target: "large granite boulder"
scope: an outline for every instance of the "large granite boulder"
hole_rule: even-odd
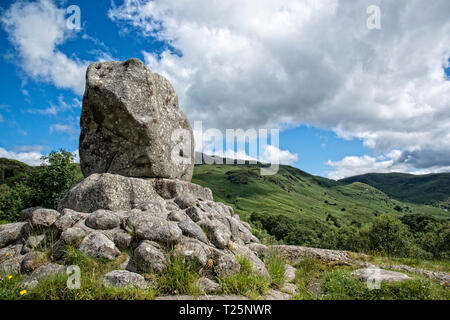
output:
[[[168,80],[158,74],[152,72],[138,59],[131,59],[124,62],[96,62],[87,67],[86,86],[81,117],[81,131],[79,145],[81,168],[85,177],[95,173],[113,173],[131,177],[170,178],[191,181],[194,163],[194,145],[192,129],[183,111],[179,108],[177,95]]]
[[[160,202],[164,199],[176,198],[182,194],[200,200],[212,200],[213,198],[211,190],[189,182],[179,180],[161,179],[147,179],[127,177],[115,174],[104,173],[102,174],[93,174],[73,186],[61,201],[58,206],[58,211],[62,212],[65,209],[70,209],[78,212],[91,213],[100,209],[115,211],[135,209],[140,209],[147,210],[150,205],[153,206],[155,202]]]

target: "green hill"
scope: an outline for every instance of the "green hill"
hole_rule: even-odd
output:
[[[5,158],[0,158],[0,185],[5,184],[10,187],[14,185],[15,183],[24,179],[28,176],[33,172],[34,168],[29,166],[26,164],[19,161]]]
[[[367,184],[359,182],[341,182],[311,175],[298,169],[288,166],[280,166],[279,172],[272,176],[260,176],[259,167],[255,165],[196,165],[192,182],[211,188],[216,201],[221,201],[232,206],[243,219],[249,221],[253,212],[266,216],[285,216],[293,219],[304,225],[306,229],[314,231],[319,236],[325,232],[342,226],[351,225],[359,226],[370,222],[376,217],[382,214],[391,213],[401,217],[405,215],[416,214],[431,216],[438,219],[449,219],[450,215],[442,208],[432,207],[414,203],[405,203],[392,198],[383,192]]]
[[[423,175],[417,175],[398,173],[389,173],[385,174],[371,173],[347,178],[339,181],[348,184],[348,183],[361,182],[370,185],[384,192],[391,197],[402,201],[406,201],[416,203],[432,205],[442,205],[450,209],[450,173],[431,174]]]

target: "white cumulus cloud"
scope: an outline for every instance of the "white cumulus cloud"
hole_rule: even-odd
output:
[[[0,147],[0,157],[5,158],[14,159],[25,163],[32,166],[36,166],[41,164],[42,163],[41,159],[42,155],[40,151],[40,150],[18,151],[19,152],[9,151]]]
[[[122,5],[113,7],[109,12],[110,18],[129,31],[166,41],[172,47],[157,55],[149,50],[143,52],[146,64],[153,70],[166,76],[173,84],[179,96],[180,104],[191,120],[203,120],[204,126],[220,128],[255,128],[307,124],[334,131],[341,137],[347,139],[358,138],[377,155],[400,149],[401,154],[390,164],[370,157],[358,159],[367,167],[372,160],[374,170],[428,170],[450,166],[450,82],[443,71],[450,56],[450,2],[446,0],[425,1],[419,0],[382,1],[378,0],[332,1],[300,0],[261,0],[212,2],[208,0],[179,1],[175,0],[125,0]],[[369,5],[379,5],[381,10],[381,30],[368,30],[366,23],[368,17],[366,10]],[[353,160],[345,158],[342,163]]]
[[[59,88],[70,89],[80,95],[84,92],[84,76],[88,62],[80,60],[74,56],[68,56],[59,50],[58,46],[62,44],[73,35],[74,31],[69,29],[66,24],[65,15],[65,9],[59,8],[51,0],[40,0],[35,2],[19,1],[12,4],[3,14],[0,18],[1,23],[8,34],[8,38],[14,46],[18,53],[17,61],[14,61],[24,70],[27,75],[36,80],[41,80],[52,83]]]

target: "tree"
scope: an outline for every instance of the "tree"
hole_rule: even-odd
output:
[[[33,191],[32,192],[30,200],[30,206],[39,206],[56,209],[57,205],[60,200],[67,192],[74,182],[80,179],[79,172],[76,165],[74,163],[74,156],[69,152],[63,149],[57,151],[53,151],[47,156],[42,157],[43,163],[38,169],[36,173],[30,178],[30,185]]]
[[[369,250],[377,251],[391,255],[406,257],[408,256],[416,249],[413,244],[413,236],[408,226],[407,226],[394,216],[390,215],[382,215],[374,220],[367,229],[361,231],[362,236],[367,238],[369,242]]]

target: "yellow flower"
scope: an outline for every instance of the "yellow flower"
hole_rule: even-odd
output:
[[[13,278],[12,274],[11,276],[10,274],[8,277],[9,280]]]
[[[20,291],[20,294],[21,296],[27,293],[27,290],[24,290]]]

